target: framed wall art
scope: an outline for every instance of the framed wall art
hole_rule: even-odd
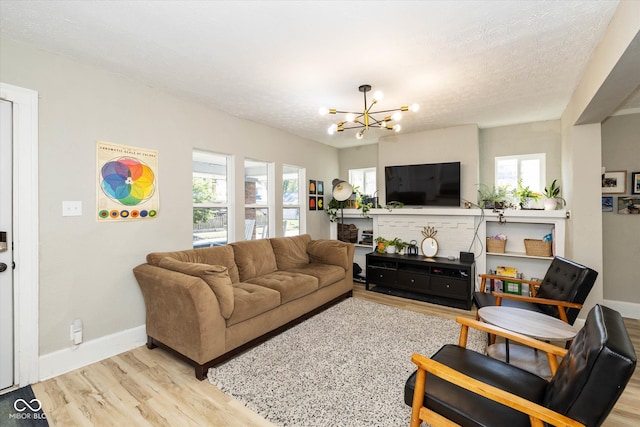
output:
[[[627,214],[640,215],[640,197],[618,197],[618,214]]]
[[[631,194],[640,194],[640,172],[632,172],[631,175],[631,186],[632,186],[631,190]]]
[[[602,173],[602,194],[626,194],[626,179],[627,171],[610,171]]]
[[[309,194],[311,194],[315,195],[317,190],[316,189],[316,180],[309,180],[309,185],[308,190]]]
[[[613,212],[613,197],[609,196],[604,196],[606,197],[602,197],[602,212]]]

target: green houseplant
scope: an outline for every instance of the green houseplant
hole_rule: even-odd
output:
[[[566,205],[566,200],[560,196],[560,188],[557,184],[557,179],[555,179],[550,186],[544,188],[544,194],[545,198],[544,203],[544,210],[555,210],[559,202]]]
[[[478,190],[478,202],[481,208],[496,209],[502,209],[506,207],[509,194],[508,186],[489,186],[481,184]]]
[[[519,179],[517,185],[517,189],[513,190],[513,194],[517,200],[519,204],[522,209],[532,209],[534,204],[541,196],[540,194],[533,191],[527,186],[523,185],[522,179]]]

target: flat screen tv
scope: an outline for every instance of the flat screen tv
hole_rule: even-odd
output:
[[[400,202],[407,206],[460,206],[460,162],[449,162],[443,163],[391,166],[385,167],[385,185],[386,203],[395,202]]]

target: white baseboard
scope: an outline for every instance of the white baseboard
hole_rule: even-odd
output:
[[[603,300],[603,305],[613,309],[619,312],[623,317],[635,319],[640,319],[640,304],[636,303],[631,303],[622,301],[610,300]]]
[[[39,379],[42,381],[88,365],[105,359],[140,346],[146,344],[146,325],[137,327],[106,336],[80,344],[74,349],[70,348],[57,351],[39,356]]]

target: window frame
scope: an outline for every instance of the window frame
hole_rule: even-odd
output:
[[[542,193],[546,184],[546,153],[530,153],[528,154],[501,156],[496,156],[494,159],[494,183],[495,187],[503,186],[499,182],[499,162],[502,161],[516,160],[516,180],[514,185],[508,184],[511,188],[516,189],[517,187],[517,182],[522,178],[524,187],[529,186],[533,191]],[[535,184],[531,182],[525,182],[522,176],[522,161],[539,160],[539,165],[538,169],[539,177],[539,182]]]

